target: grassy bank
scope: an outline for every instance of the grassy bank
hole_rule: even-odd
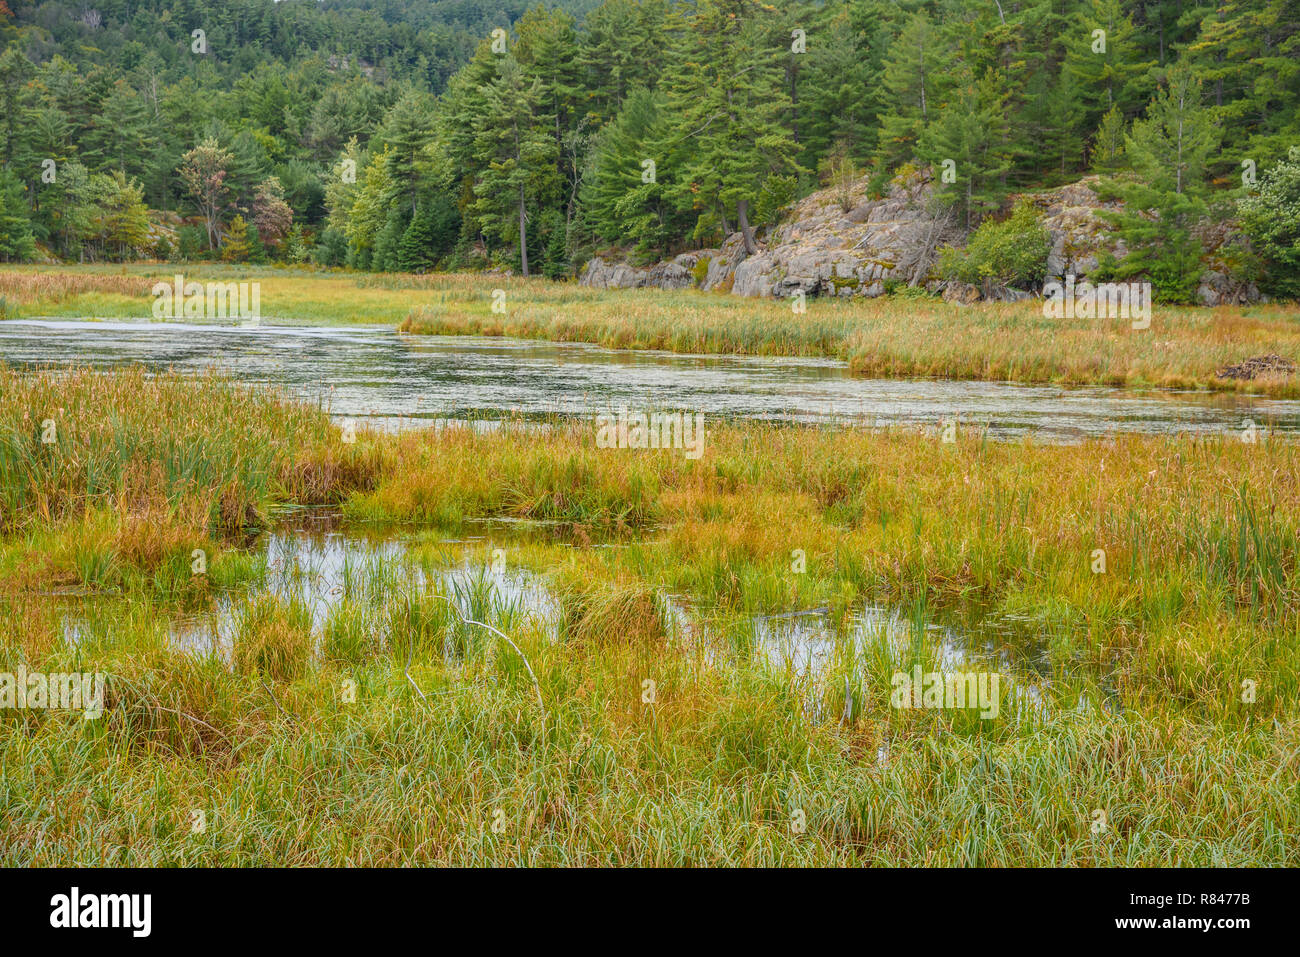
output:
[[[674,451],[597,450],[590,422],[360,436],[350,445],[320,412],[220,380],[91,373],[23,375],[0,371],[0,610],[0,670],[106,672],[107,708],[98,721],[63,712],[0,710],[0,801],[5,821],[4,864],[102,863],[555,864],[1297,864],[1300,668],[1300,450],[1294,443],[1142,438],[1047,447],[909,432],[856,433],[750,425],[711,428],[698,461]],[[944,645],[934,621],[1015,620],[1029,647],[1000,647],[990,661],[1007,676],[1000,715],[890,707],[894,671],[940,667]],[[400,558],[378,552],[333,578],[295,571],[326,611],[271,587],[285,575],[248,534],[284,502],[339,504],[348,528],[396,531],[404,543]],[[817,608],[834,636],[834,654],[818,676],[762,653],[761,616]],[[537,575],[557,603],[553,627],[544,627],[508,593],[495,562]],[[230,615],[229,645],[182,649],[172,637],[177,622],[217,604]],[[869,631],[864,646],[845,640],[865,602],[899,608],[902,638]],[[525,521],[536,535],[474,532],[467,523],[487,517]],[[462,588],[437,577],[450,566],[473,571]],[[668,606],[687,609],[694,626],[684,633]],[[42,443],[41,421],[53,417],[58,442]],[[211,557],[203,575],[191,568],[194,547]]]
[[[467,275],[364,275],[268,268],[137,266],[0,269],[0,316],[150,317],[152,283],[180,272],[197,281],[260,281],[263,319],[331,324],[385,323],[414,334],[481,335],[597,343],[611,348],[650,349],[687,353],[839,357],[861,376],[931,376],[985,380],[1207,389],[1300,396],[1300,377],[1296,373],[1247,379],[1220,378],[1218,372],[1251,357],[1274,354],[1300,362],[1300,307],[1273,305],[1217,308],[1154,307],[1150,329],[1133,330],[1128,320],[1048,319],[1038,303],[958,305],[914,297],[809,302],[805,314],[795,314],[788,303],[693,291],[597,290],[539,280]]]

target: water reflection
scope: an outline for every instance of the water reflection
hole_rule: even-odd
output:
[[[682,355],[498,338],[410,336],[382,327],[227,326],[175,323],[56,320],[0,321],[0,360],[19,366],[142,363],[150,368],[196,372],[216,365],[246,382],[274,384],[327,407],[336,416],[364,418],[389,429],[476,416],[570,414],[592,415],[621,407],[686,409],[717,418],[839,423],[860,426],[933,424],[953,416],[968,424],[987,424],[995,439],[1031,434],[1046,440],[1067,441],[1119,431],[1209,433],[1241,430],[1245,419],[1291,433],[1300,427],[1300,401],[1226,395],[939,380],[864,379],[851,377],[844,363],[825,359]]]

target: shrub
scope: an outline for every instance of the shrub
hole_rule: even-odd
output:
[[[1051,246],[1050,232],[1044,227],[1035,209],[1026,201],[1021,201],[1005,221],[985,220],[971,235],[964,250],[945,246],[940,252],[939,271],[946,278],[974,284],[991,285],[1026,286],[1041,281],[1045,274]]]
[[[1300,299],[1300,146],[1292,146],[1287,159],[1277,164],[1262,177],[1257,194],[1243,198],[1238,207],[1243,229],[1264,261],[1265,270],[1260,283],[1268,293],[1285,298]]]
[[[754,205],[754,225],[759,228],[775,226],[782,210],[794,201],[797,188],[797,182],[794,176],[773,175],[765,180]]]

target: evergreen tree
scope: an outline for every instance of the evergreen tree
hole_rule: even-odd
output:
[[[236,214],[231,221],[223,239],[221,250],[221,259],[226,262],[239,263],[247,262],[251,253],[248,224],[241,215]]]
[[[384,122],[376,137],[378,144],[388,150],[389,174],[391,180],[407,205],[407,217],[413,215],[417,207],[421,186],[421,158],[426,147],[432,139],[433,112],[426,96],[408,91],[385,116]]]
[[[753,0],[700,0],[679,56],[682,70],[670,93],[669,111],[678,121],[671,145],[681,149],[680,180],[669,188],[680,208],[715,212],[725,234],[730,231],[730,214],[734,212],[746,251],[752,255],[757,249],[749,213],[768,176],[805,171],[796,163],[797,145],[783,121],[791,109],[781,63],[785,38],[774,20]]]
[[[545,112],[540,81],[530,81],[511,53],[501,54],[497,78],[485,90],[484,111],[475,124],[476,160],[480,171],[474,184],[474,212],[485,233],[507,242],[517,241],[522,273],[530,276],[528,256],[528,228],[529,206],[536,212],[558,196],[560,183],[557,167],[558,146],[552,134],[553,118]]]
[[[666,0],[606,0],[586,15],[577,62],[581,75],[581,95],[586,115],[599,125],[612,121],[627,96],[637,89],[653,89],[659,79],[665,35],[672,19]]]
[[[22,185],[13,174],[0,168],[0,262],[19,262],[31,260],[35,253],[35,245],[30,222],[27,215],[27,206]]]
[[[662,94],[640,89],[627,97],[617,117],[601,134],[593,150],[590,175],[583,193],[582,202],[587,226],[603,242],[633,244],[644,255],[663,252],[687,226],[669,200],[665,189],[675,182],[677,164],[674,157],[665,155],[659,150],[667,141],[670,128]]]
[[[959,210],[967,228],[972,228],[986,215],[999,207],[1007,192],[1003,176],[1012,164],[1007,147],[1005,102],[991,73],[977,83],[968,75],[960,78],[950,101],[940,104],[935,119],[922,135],[919,151],[935,171],[937,195]],[[945,171],[952,174],[952,183],[944,181]]]
[[[440,221],[432,203],[426,202],[421,204],[402,236],[397,251],[397,269],[408,272],[422,272],[433,268],[455,241],[455,226],[448,236],[447,220]]]
[[[1142,58],[1142,52],[1138,44],[1138,31],[1130,17],[1126,15],[1119,0],[1088,0],[1067,32],[1065,70],[1070,74],[1079,98],[1078,121],[1082,130],[1092,130],[1106,113],[1116,106],[1127,118],[1136,115],[1150,89],[1149,77],[1156,63]]]
[[[885,58],[882,84],[884,92],[879,139],[878,158],[884,168],[890,171],[915,158],[919,138],[930,119],[938,76],[952,65],[949,52],[944,50],[929,15],[923,9],[910,16],[899,36],[890,44]]]
[[[800,75],[799,100],[795,108],[800,119],[801,166],[816,168],[837,143],[852,160],[866,160],[878,147],[879,114],[882,106],[882,79],[892,5],[881,0],[855,0],[840,7],[826,6],[807,37],[806,66]]]
[[[1289,145],[1300,139],[1300,6],[1293,0],[1220,0],[1201,21],[1200,35],[1188,47],[1185,57],[1205,85],[1213,112],[1224,128],[1234,130],[1235,154],[1223,158],[1224,173],[1246,157],[1260,166],[1283,157]]]
[[[1101,171],[1112,171],[1118,168],[1123,161],[1124,145],[1126,134],[1125,118],[1117,105],[1111,108],[1103,118],[1095,136],[1092,153],[1093,169]]]
[[[1107,190],[1125,203],[1122,213],[1102,213],[1112,222],[1129,253],[1116,263],[1107,263],[1110,273],[1121,280],[1144,275],[1154,284],[1156,295],[1164,301],[1191,302],[1201,273],[1201,244],[1192,231],[1195,224],[1206,216],[1206,170],[1221,135],[1209,111],[1202,104],[1202,87],[1187,65],[1179,65],[1171,70],[1163,87],[1148,107],[1146,118],[1135,123],[1126,141],[1126,153],[1135,176],[1117,179]]]

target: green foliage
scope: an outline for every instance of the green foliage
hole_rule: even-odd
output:
[[[679,208],[711,209],[725,225],[733,214],[749,246],[753,238],[746,228],[751,207],[769,176],[806,172],[795,160],[799,149],[785,120],[792,108],[779,53],[788,37],[783,24],[760,13],[759,5],[748,0],[702,0],[696,6],[678,53],[681,65],[669,92],[668,106],[674,125],[671,142],[678,147],[679,176],[666,190]]]
[[[1007,191],[1005,176],[1012,162],[1007,146],[1009,135],[1004,97],[991,73],[978,82],[967,74],[959,83],[950,105],[922,134],[918,150],[936,171],[937,196],[957,208],[968,229],[1000,206]],[[944,181],[945,163],[953,175],[951,183]]]
[[[35,248],[31,224],[27,216],[22,186],[13,175],[4,170],[0,170],[0,261],[10,262],[30,260],[34,256]]]
[[[675,181],[673,165],[662,152],[669,139],[664,95],[640,88],[627,96],[618,114],[599,136],[593,146],[590,172],[582,194],[584,216],[589,228],[604,242],[631,244],[642,254],[657,254],[667,249],[682,228],[682,222],[664,190]],[[647,182],[651,172],[646,160],[654,164],[653,182]]]
[[[877,197],[900,166],[952,164],[953,180],[935,185],[968,228],[1002,207],[1008,194],[1069,181],[1091,169],[1112,177],[1123,192],[1169,160],[1150,148],[1155,92],[1184,74],[1203,91],[1201,110],[1231,150],[1192,143],[1198,187],[1131,196],[1148,221],[1165,209],[1173,232],[1129,220],[1119,227],[1138,248],[1173,245],[1161,262],[1127,261],[1159,279],[1165,297],[1184,298],[1198,266],[1191,228],[1208,216],[1209,186],[1235,188],[1243,158],[1266,170],[1300,139],[1300,17],[1292,0],[1028,0],[1018,3],[857,0],[777,6],[753,0],[562,0],[551,6],[494,0],[476,4],[386,2],[173,4],[170,0],[98,3],[94,28],[71,0],[19,5],[0,41],[0,165],[20,188],[31,238],[63,259],[123,259],[160,252],[186,261],[202,253],[185,237],[170,251],[140,240],[141,211],[161,210],[199,218],[214,256],[236,212],[255,228],[269,258],[381,269],[433,267],[496,260],[550,273],[583,251],[616,244],[647,260],[769,226],[781,206],[814,188],[812,169],[846,195],[868,171],[867,193]],[[190,29],[207,30],[209,54],[190,53]],[[489,36],[496,26],[509,30],[504,48]],[[1285,268],[1285,259],[1265,257],[1265,272]],[[565,223],[563,257],[553,221]]]
[[[767,227],[775,225],[782,211],[795,200],[798,185],[797,180],[793,175],[773,175],[765,179],[755,201],[753,221],[756,226]]]
[[[1300,146],[1292,146],[1285,160],[1264,171],[1255,193],[1240,200],[1238,209],[1242,227],[1266,265],[1264,288],[1275,296],[1300,300]]]
[[[403,271],[420,272],[431,269],[441,260],[450,253],[456,242],[460,227],[459,213],[444,194],[438,194],[432,200],[422,203],[404,233],[399,244],[397,268]]]
[[[1009,217],[1003,221],[985,220],[971,235],[964,250],[946,247],[940,252],[939,271],[946,278],[968,283],[985,285],[996,284],[1023,288],[1041,282],[1046,273],[1048,257],[1051,249],[1051,236],[1034,207],[1029,202],[1022,202],[1015,207]]]
[[[1149,105],[1146,118],[1136,123],[1126,141],[1126,153],[1136,175],[1116,178],[1105,186],[1104,193],[1124,201],[1123,212],[1102,212],[1129,251],[1123,259],[1104,258],[1101,278],[1126,280],[1144,276],[1152,282],[1156,299],[1169,302],[1193,302],[1201,273],[1201,245],[1192,228],[1206,217],[1207,167],[1222,133],[1202,104],[1201,84],[1184,64],[1171,71],[1164,86]]]
[[[252,248],[250,242],[248,225],[241,215],[236,215],[231,222],[224,238],[221,250],[221,259],[226,262],[239,263],[248,262]]]

